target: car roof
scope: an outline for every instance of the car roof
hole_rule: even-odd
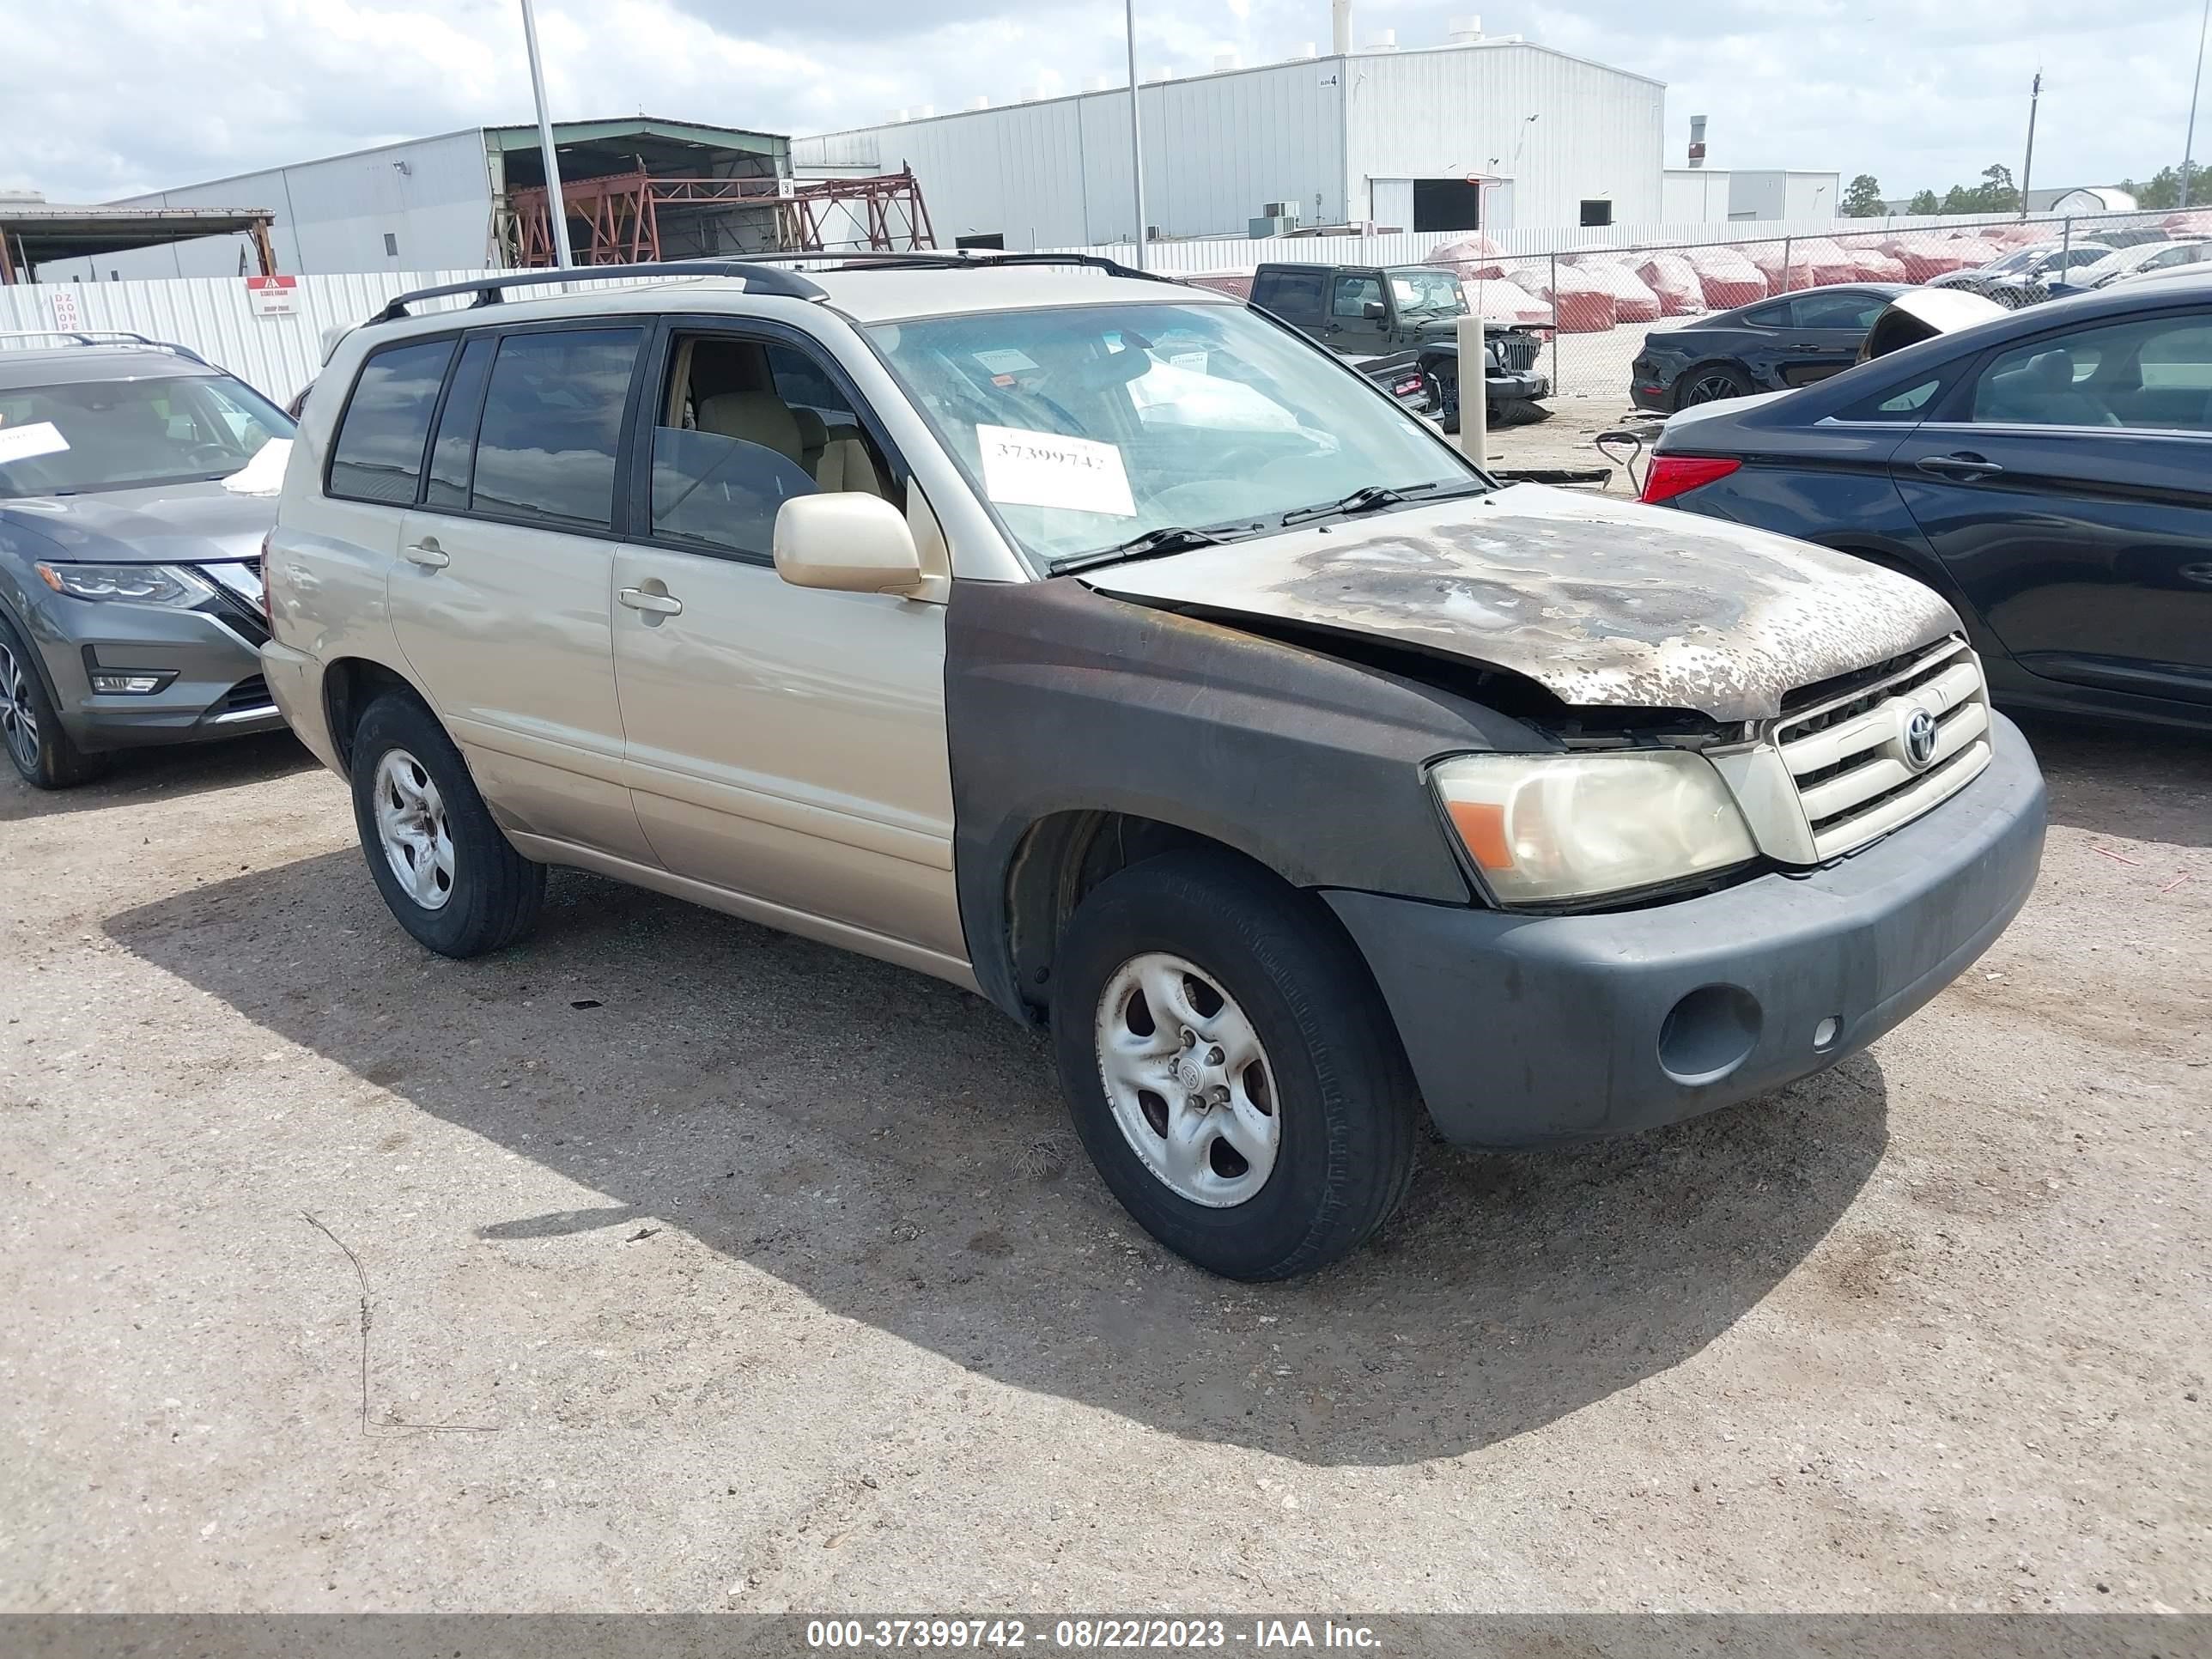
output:
[[[803,274],[835,310],[863,325],[962,314],[1105,304],[1192,304],[1241,306],[1242,301],[1212,289],[1165,280],[1115,276],[1079,265],[994,266],[980,260],[971,267],[807,268]],[[684,309],[795,320],[817,302],[748,289],[743,275],[713,274],[613,285],[592,283],[554,296],[417,312],[390,322],[373,320],[348,336],[368,350],[382,341],[452,329],[571,319],[641,315]]]
[[[52,347],[0,349],[0,391],[27,387],[145,379],[209,377],[221,373],[159,346],[99,343]]]

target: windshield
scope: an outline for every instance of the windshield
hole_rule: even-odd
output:
[[[1431,430],[1319,349],[1238,305],[1144,303],[977,313],[870,327],[867,332],[937,434],[1018,545],[1041,565],[1109,549],[1169,526],[1270,528],[1281,514],[1367,489],[1480,488],[1482,481]]]
[[[240,381],[220,376],[167,377],[82,382],[0,390],[0,497],[69,494],[223,477],[240,471],[271,438],[289,438],[295,423]]]
[[[1469,309],[1458,276],[1449,270],[1419,267],[1393,270],[1386,273],[1400,312],[1433,315],[1463,315]]]

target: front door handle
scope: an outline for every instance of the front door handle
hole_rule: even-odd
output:
[[[450,557],[443,552],[434,537],[426,536],[417,541],[406,544],[403,550],[404,556],[410,562],[427,569],[440,569],[450,565]]]
[[[1997,476],[2005,471],[2002,465],[1971,453],[1959,453],[1948,455],[1923,457],[1915,463],[1917,468],[1924,472],[1960,480]]]
[[[1787,349],[1794,352],[1808,353],[1820,351],[1826,348],[1815,343],[1792,343]]]
[[[619,602],[628,608],[657,616],[681,615],[684,607],[680,600],[665,592],[654,592],[634,587],[619,589],[617,595]]]

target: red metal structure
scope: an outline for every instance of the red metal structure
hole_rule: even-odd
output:
[[[917,181],[908,168],[889,175],[792,183],[770,178],[689,178],[660,176],[641,171],[562,181],[574,253],[580,264],[608,264],[659,261],[664,258],[659,216],[669,210],[726,215],[732,210],[774,210],[773,244],[744,251],[834,252],[824,236],[850,226],[866,240],[839,236],[833,247],[854,246],[856,251],[913,251],[934,248],[933,233]],[[509,191],[516,264],[522,267],[546,267],[556,263],[545,190],[526,185]],[[758,228],[763,242],[769,241],[764,223]]]

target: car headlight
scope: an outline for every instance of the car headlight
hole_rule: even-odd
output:
[[[1492,897],[1504,905],[1553,903],[1645,888],[1741,864],[1756,856],[1756,846],[1730,791],[1712,765],[1695,752],[1660,749],[1579,754],[1465,756],[1438,763],[1429,774],[1445,814]]]
[[[212,596],[210,585],[187,567],[161,564],[101,564],[41,562],[34,566],[39,576],[55,592],[84,600],[112,600],[149,605],[191,607]]]

